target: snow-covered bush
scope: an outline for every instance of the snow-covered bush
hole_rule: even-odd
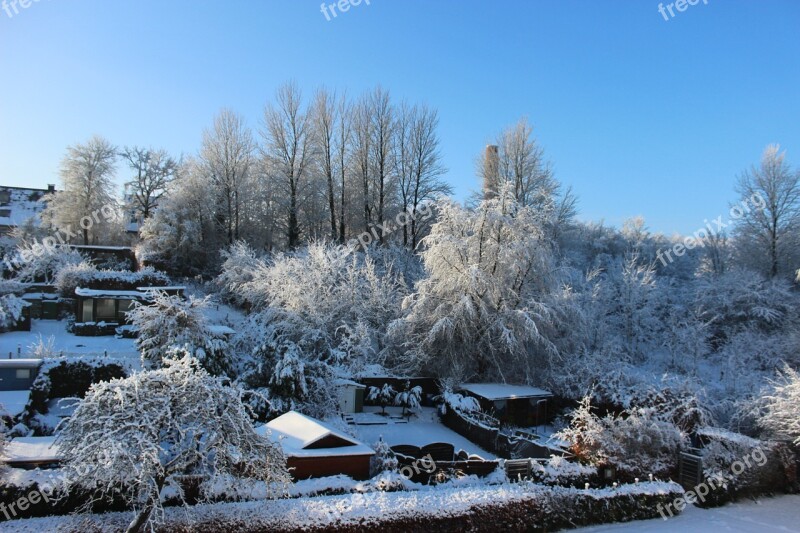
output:
[[[221,253],[224,260],[220,275],[216,278],[216,283],[221,289],[223,295],[231,301],[241,306],[245,305],[247,301],[242,293],[243,286],[253,281],[258,270],[264,268],[265,264],[257,255],[255,251],[245,241],[237,241]]]
[[[800,374],[787,365],[779,374],[778,379],[772,382],[770,389],[760,402],[760,407],[764,411],[758,425],[774,438],[791,440],[796,444],[800,444]]]
[[[586,396],[572,414],[570,425],[556,434],[557,437],[570,443],[571,449],[578,458],[594,466],[615,466],[620,473],[629,477],[644,477],[649,474],[658,475],[668,474],[677,464],[678,451],[686,438],[671,421],[662,420],[653,408],[635,408],[616,416],[611,413],[602,418],[592,413],[591,396]]]
[[[201,493],[214,484],[237,478],[253,479],[285,486],[290,482],[281,448],[256,434],[241,400],[241,391],[223,384],[221,379],[212,377],[187,352],[173,354],[164,360],[165,368],[137,373],[128,378],[93,385],[72,416],[63,423],[56,441],[64,456],[64,470],[67,484],[93,488],[96,498],[109,500],[121,495],[137,512],[129,527],[132,532],[154,527],[163,517],[161,494],[166,485],[181,490],[181,476],[197,476],[201,481]]]
[[[559,456],[550,456],[552,457],[544,462],[534,461],[532,465],[532,479],[537,482],[548,485],[571,486],[579,488],[583,488],[587,482],[594,479],[598,474],[597,468],[593,466],[588,466],[577,462],[571,461]]]
[[[224,373],[228,367],[227,356],[228,342],[222,337],[214,333],[204,313],[208,305],[208,298],[198,299],[191,296],[187,299],[157,291],[151,294],[151,302],[137,304],[127,315],[131,323],[138,331],[136,342],[137,347],[141,353],[143,366],[154,369],[160,365],[174,347],[186,347],[195,355],[210,372],[217,374]]]
[[[22,317],[22,313],[25,306],[28,305],[24,300],[12,294],[6,294],[0,297],[0,332],[11,330]]]
[[[370,463],[370,477],[372,478],[384,472],[396,472],[398,468],[398,461],[387,442],[381,437],[373,446],[375,453],[371,458]]]
[[[66,246],[55,245],[33,242],[19,245],[17,260],[20,265],[17,275],[18,279],[28,282],[43,282],[50,283],[54,281],[61,270],[68,266],[80,264],[84,259],[80,253]]]
[[[385,407],[392,404],[396,394],[396,392],[390,384],[384,383],[382,387],[369,387],[367,396],[367,400],[380,406],[382,410],[382,414],[385,414]]]

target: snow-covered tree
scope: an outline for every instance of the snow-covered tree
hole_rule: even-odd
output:
[[[541,211],[522,206],[514,200],[512,185],[504,185],[497,198],[485,200],[475,212],[446,201],[440,205],[440,215],[429,236],[424,239],[422,257],[428,277],[417,283],[415,292],[404,301],[406,315],[389,329],[403,353],[397,362],[411,368],[431,371],[437,375],[467,378],[531,381],[550,365],[557,351],[546,333],[551,312],[544,303],[544,296],[549,290],[552,267],[549,247],[543,240],[543,220]]]
[[[411,410],[419,407],[422,394],[422,390],[420,386],[411,387],[410,382],[406,382],[404,390],[400,392],[398,392],[394,399],[394,404],[403,408],[402,414],[405,415],[411,416]]]
[[[191,296],[185,299],[155,290],[150,296],[150,302],[138,304],[128,314],[128,319],[138,331],[136,342],[137,347],[141,353],[143,366],[147,368],[156,368],[162,365],[170,353],[174,353],[175,347],[186,347],[210,371],[216,374],[223,374],[228,367],[227,352],[228,344],[226,340],[213,332],[204,313],[208,305],[208,298],[200,299]]]
[[[609,414],[601,418],[592,412],[591,396],[587,394],[572,413],[569,427],[557,433],[556,437],[570,443],[572,451],[580,459],[596,466],[614,465],[620,472],[632,477],[667,473],[676,465],[678,452],[685,438],[672,422],[662,419],[653,408],[640,408],[632,409],[617,416]]]
[[[281,448],[255,433],[250,418],[241,401],[241,391],[223,384],[220,379],[212,377],[186,352],[177,352],[165,359],[165,368],[137,373],[126,379],[117,379],[93,385],[70,418],[66,419],[58,433],[57,444],[64,454],[65,477],[69,482],[94,491],[94,497],[112,499],[121,495],[137,513],[127,529],[132,532],[155,528],[162,518],[162,490],[169,485],[181,492],[181,476],[199,476],[203,493],[217,482],[226,482],[235,477],[262,481],[273,487],[277,484],[285,487],[290,481]]]
[[[116,148],[106,139],[95,136],[84,144],[78,144],[69,147],[61,165],[61,174],[64,190],[54,193],[42,215],[42,220],[61,230],[67,235],[79,234],[84,245],[106,242],[119,235],[120,226],[113,178],[117,157]]]
[[[35,242],[21,244],[18,249],[18,259],[19,269],[16,277],[22,281],[52,283],[57,277],[60,271],[64,268],[82,263],[84,259],[80,253],[66,246],[47,244]]]
[[[759,421],[759,425],[773,437],[792,440],[796,444],[800,444],[800,374],[787,365],[779,374],[778,380],[772,382],[769,392],[759,403],[765,412]]]
[[[384,383],[382,387],[369,387],[367,396],[367,400],[378,404],[382,410],[382,414],[385,414],[385,407],[391,404],[394,400],[396,392],[390,384]]]
[[[6,294],[1,296],[0,297],[0,332],[10,330],[22,317],[22,310],[28,303],[13,294]]]

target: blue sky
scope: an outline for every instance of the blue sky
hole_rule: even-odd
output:
[[[381,83],[397,99],[425,102],[439,110],[444,161],[459,199],[476,188],[475,161],[482,148],[498,131],[524,115],[529,118],[560,179],[580,196],[580,218],[620,225],[628,217],[642,214],[652,231],[690,233],[728,210],[737,174],[757,160],[767,143],[781,143],[795,167],[800,164],[800,2],[793,0],[703,0],[666,22],[658,11],[658,2],[649,0],[577,1],[370,0],[327,22],[318,0],[207,1],[203,0],[34,0],[11,18],[0,9],[0,185],[39,186],[58,181],[58,166],[67,146],[99,133],[119,145],[152,145],[179,154],[196,152],[203,130],[221,107],[232,107],[258,128],[263,106],[279,84],[294,78],[309,96],[321,84],[355,94]]]

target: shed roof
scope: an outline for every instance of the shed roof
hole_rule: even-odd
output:
[[[30,358],[25,358],[23,359],[0,359],[0,368],[30,368],[28,369],[38,368],[42,363],[42,359]]]
[[[470,384],[461,384],[460,389],[489,400],[498,400],[522,398],[553,397],[552,393],[543,389],[538,388],[525,385],[513,385],[494,383],[470,383]]]
[[[280,443],[286,456],[303,457],[370,455],[375,453],[373,449],[357,440],[331,427],[323,422],[294,411],[291,411],[256,429],[258,433],[269,438],[275,442]],[[336,442],[337,446],[322,448],[313,446],[323,441]]]
[[[6,415],[11,417],[15,417],[24,411],[30,399],[30,390],[13,390],[11,391],[0,391],[0,415]]]
[[[12,464],[17,463],[46,463],[60,461],[62,456],[57,446],[54,445],[55,437],[50,436],[48,437],[19,437],[12,440],[8,443],[2,457],[4,461]]]

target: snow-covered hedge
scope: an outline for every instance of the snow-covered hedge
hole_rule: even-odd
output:
[[[736,499],[780,492],[795,492],[799,489],[797,472],[798,460],[797,452],[789,443],[764,441],[759,440],[718,428],[702,428],[696,433],[706,443],[701,452],[704,478],[709,487],[709,494],[701,505],[710,507],[722,505]]]
[[[55,283],[62,296],[72,298],[77,287],[93,289],[118,290],[133,290],[137,287],[148,286],[167,286],[170,282],[169,277],[164,273],[156,270],[151,267],[146,267],[136,272],[108,270],[99,270],[89,263],[85,262],[77,265],[66,266],[59,271]]]
[[[167,531],[183,531],[189,529],[196,532],[228,531],[315,532],[327,531],[348,532],[379,530],[388,533],[413,531],[440,532],[485,531],[548,531],[597,524],[659,518],[658,509],[683,494],[681,487],[673,483],[656,482],[621,486],[615,489],[595,489],[585,490],[522,484],[507,484],[496,486],[445,487],[416,491],[359,493],[321,498],[304,498],[273,501],[266,505],[263,501],[198,505],[188,509],[178,507],[165,509],[162,530]],[[90,515],[35,519],[14,524],[15,530],[36,532],[60,526],[66,530],[123,530],[130,519],[130,513],[109,513],[102,515]]]

